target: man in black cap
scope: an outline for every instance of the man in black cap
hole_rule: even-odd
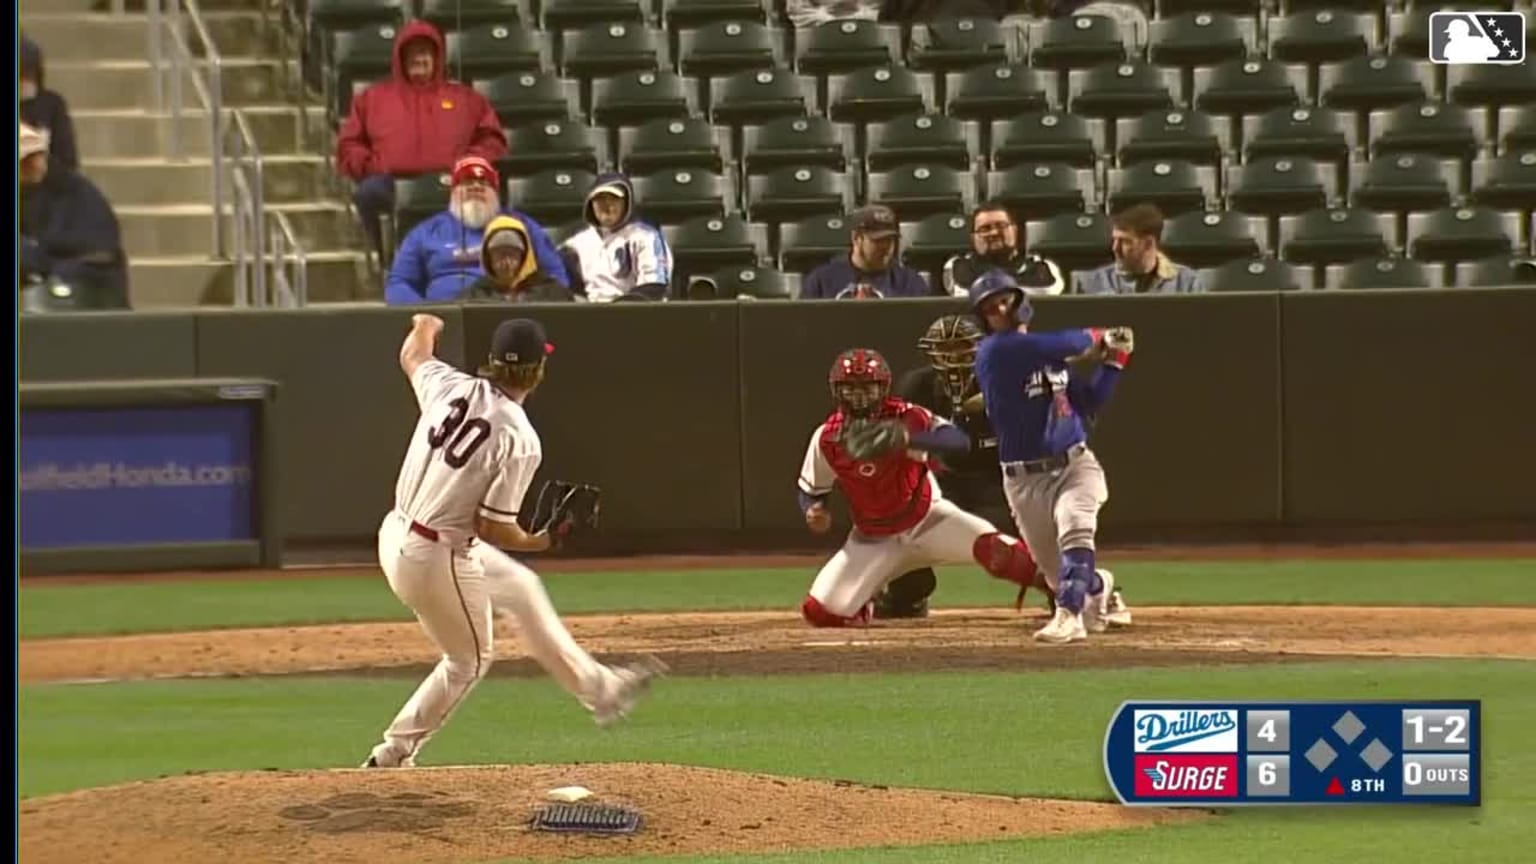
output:
[[[848,254],[840,254],[808,275],[799,294],[801,299],[871,299],[885,297],[923,297],[934,293],[918,272],[899,262],[899,223],[893,210],[883,205],[872,204],[856,211],[852,217],[851,247]]]
[[[971,251],[951,257],[943,266],[942,277],[944,291],[954,296],[965,297],[974,281],[989,270],[1001,269],[1010,273],[1027,293],[1053,295],[1063,293],[1065,283],[1058,265],[1038,256],[1025,254],[1019,236],[1019,227],[1006,205],[998,202],[983,202],[972,211],[970,219]]]

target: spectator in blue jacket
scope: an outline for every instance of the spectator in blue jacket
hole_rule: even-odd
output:
[[[1137,204],[1117,213],[1111,219],[1111,248],[1115,262],[1090,271],[1075,273],[1073,278],[1075,293],[1103,295],[1114,294],[1180,293],[1198,293],[1206,291],[1197,272],[1186,266],[1175,263],[1163,251],[1160,244],[1165,219],[1158,208],[1150,204]]]
[[[72,119],[66,102],[59,93],[46,88],[44,78],[44,59],[40,46],[22,34],[19,41],[18,66],[18,106],[20,121],[48,134],[50,159],[53,165],[76,171],[80,167]]]
[[[18,221],[19,273],[23,284],[46,285],[50,295],[74,308],[127,308],[127,259],[122,249],[118,222],[108,201],[88,179],[60,165],[50,165],[48,133],[22,122],[18,137]]]
[[[452,188],[449,209],[418,224],[407,234],[396,253],[385,285],[385,301],[391,305],[428,302],[447,303],[459,301],[484,274],[481,249],[485,227],[498,215],[509,215],[522,223],[528,231],[539,271],[566,287],[570,286],[564,262],[544,228],[529,216],[501,207],[498,174],[490,162],[480,156],[467,156],[456,162],[451,175]]]
[[[874,203],[853,213],[850,252],[835,257],[809,274],[801,288],[800,299],[869,299],[885,297],[915,297],[928,296],[934,293],[919,273],[901,263],[899,257],[899,226],[896,215],[889,207]]]

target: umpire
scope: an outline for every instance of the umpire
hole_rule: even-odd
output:
[[[973,316],[948,314],[932,322],[917,345],[927,355],[930,364],[906,372],[896,384],[896,395],[958,425],[973,442],[969,453],[945,457],[939,478],[945,496],[962,508],[991,522],[999,530],[1012,535],[1018,532],[1002,489],[996,436],[987,417],[974,371],[975,354],[983,335]],[[908,572],[893,580],[875,600],[875,618],[925,618],[929,610],[929,598],[936,588],[936,575],[930,567]]]

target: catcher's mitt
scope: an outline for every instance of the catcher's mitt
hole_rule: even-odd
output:
[[[601,489],[591,485],[552,480],[544,483],[540,490],[530,526],[531,533],[548,532],[554,545],[558,546],[573,534],[596,529],[599,523],[601,498]]]
[[[842,432],[842,443],[845,449],[853,459],[863,461],[873,460],[893,451],[905,449],[910,441],[907,428],[901,420],[893,418],[879,420],[852,421]]]

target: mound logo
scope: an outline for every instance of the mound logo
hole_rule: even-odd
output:
[[[1134,712],[1133,742],[1135,752],[1236,753],[1238,749],[1237,712],[1229,709],[1214,710],[1183,709],[1179,710],[1138,710]]]
[[[1238,797],[1237,755],[1136,755],[1135,759],[1134,790],[1136,797],[1197,798],[1215,798]]]

